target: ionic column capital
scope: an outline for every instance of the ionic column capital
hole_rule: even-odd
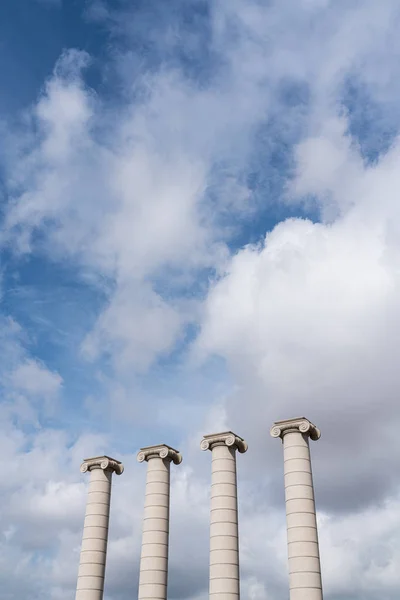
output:
[[[115,459],[111,458],[107,456],[101,456],[85,459],[81,465],[80,470],[83,474],[94,469],[100,469],[114,472],[118,475],[122,474],[124,470],[123,464],[119,461]]]
[[[219,445],[225,445],[229,447],[233,447],[241,453],[247,452],[248,447],[247,443],[242,438],[230,431],[226,432],[218,433],[215,434],[205,435],[202,440],[200,446],[201,450],[205,451],[208,450],[212,450],[214,446]]]
[[[158,445],[141,448],[137,456],[138,462],[142,462],[150,460],[152,458],[160,458],[164,460],[169,460],[178,466],[182,461],[182,456],[179,451],[165,444]]]
[[[304,417],[297,418],[279,421],[275,422],[270,431],[271,436],[275,438],[279,437],[283,439],[285,434],[291,432],[299,432],[303,434],[307,434],[314,442],[319,439],[321,435],[320,431],[314,424]]]

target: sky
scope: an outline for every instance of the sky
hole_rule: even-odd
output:
[[[78,468],[85,457],[107,454],[125,463],[124,475],[114,478],[105,592],[105,600],[127,600],[137,593],[146,468],[135,460],[140,447],[164,442],[182,451],[183,463],[172,467],[169,596],[170,600],[206,600],[208,593],[208,549],[210,457],[199,448],[202,435],[230,429],[248,441],[249,452],[238,456],[238,477],[242,598],[249,600],[274,600],[288,595],[282,447],[268,432],[274,421],[305,415],[322,430],[321,440],[311,443],[325,600],[395,600],[400,590],[400,434],[398,347],[400,342],[400,4],[395,0],[61,0],[2,0],[0,7],[0,448],[4,471],[0,483],[0,587],[2,600],[64,600],[74,597],[88,481]]]

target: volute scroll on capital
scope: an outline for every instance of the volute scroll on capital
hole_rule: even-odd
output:
[[[178,466],[182,461],[182,456],[179,451],[165,444],[159,444],[161,445],[152,446],[141,448],[137,456],[138,462],[142,462],[147,461],[152,458],[160,458],[164,460],[169,460]]]
[[[124,470],[123,464],[119,461],[115,459],[111,458],[107,456],[101,456],[85,459],[84,460],[79,470],[83,473],[89,472],[93,469],[100,469],[114,472],[118,475],[122,474]]]
[[[200,444],[200,448],[204,451],[208,450],[212,450],[213,446],[218,445],[225,445],[229,447],[233,447],[241,453],[246,452],[248,448],[248,444],[244,439],[230,431],[226,432],[218,433],[217,434],[205,435],[202,440]]]
[[[297,418],[279,421],[275,422],[270,431],[271,436],[276,438],[280,437],[282,440],[285,434],[291,432],[299,432],[303,434],[308,434],[309,437],[314,441],[318,440],[321,436],[320,430],[310,421],[304,417]]]

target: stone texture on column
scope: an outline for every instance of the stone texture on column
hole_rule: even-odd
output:
[[[248,445],[242,438],[229,431],[221,433],[204,436],[200,446],[202,450],[212,450],[212,472],[210,522],[210,552],[209,593],[210,597],[220,600],[240,600],[239,550],[237,496],[236,450],[242,453],[247,452]]]
[[[320,437],[320,430],[305,417],[298,418],[275,422],[271,430],[272,437],[281,438],[283,443],[284,453],[284,477],[286,508],[289,573],[290,589],[290,600],[323,600],[318,537],[311,463],[309,445],[309,438],[317,441]]]
[[[81,550],[76,593],[76,600],[102,600],[103,596],[109,521],[112,473],[122,474],[124,468],[121,462],[106,456],[84,459],[80,469],[82,473],[90,472],[90,478]]]
[[[138,454],[137,458],[139,462],[148,461],[142,543],[139,582],[139,591],[138,596],[139,600],[149,599],[154,600],[166,600],[167,596],[168,564],[169,534],[170,490],[170,463],[173,462],[177,465],[182,462],[182,456],[178,451],[164,444],[142,448]]]

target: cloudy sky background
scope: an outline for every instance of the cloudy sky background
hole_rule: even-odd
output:
[[[185,462],[173,468],[169,598],[205,600],[208,589],[208,501],[211,457],[198,449],[202,434],[231,428],[249,442],[249,452],[239,458],[242,597],[249,600],[274,600],[288,595],[281,444],[268,435],[273,420],[305,415],[321,428],[322,439],[312,447],[325,597],[329,600],[397,599],[400,587],[400,422],[398,357],[400,338],[400,7],[397,0],[169,0],[3,0],[0,7],[0,191],[1,203],[0,440],[3,474],[0,483],[0,587],[2,600],[65,600],[74,596],[87,481],[78,470],[83,457],[106,453],[124,461],[125,473],[114,481],[106,590],[106,600],[128,600],[136,595],[146,468],[135,461],[140,446],[164,442],[180,449]]]

